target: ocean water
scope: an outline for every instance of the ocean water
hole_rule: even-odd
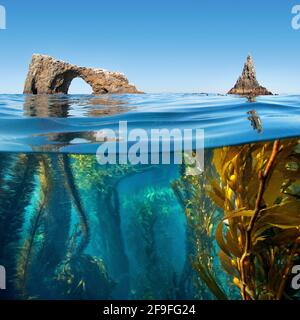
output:
[[[76,95],[33,96],[17,95],[0,95],[0,265],[6,269],[6,290],[0,290],[0,299],[271,299],[299,299],[293,267],[299,265],[300,245],[300,96],[270,96],[253,99],[209,94],[146,94],[142,95],[108,95],[98,96]],[[101,142],[97,141],[97,133],[110,129],[118,132],[120,121],[127,122],[128,130],[140,128],[148,132],[152,129],[204,129],[204,171],[195,176],[188,176],[186,164],[115,164],[100,165],[97,161],[96,152]]]

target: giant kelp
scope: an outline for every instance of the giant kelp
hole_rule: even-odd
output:
[[[239,146],[229,146],[213,150],[213,155],[211,160],[212,168],[206,168],[205,174],[191,177],[184,176],[172,186],[184,207],[192,234],[192,241],[195,245],[196,249],[193,265],[199,276],[215,296],[219,298],[227,298],[230,293],[224,292],[220,284],[225,281],[214,273],[210,262],[212,258],[206,255],[210,252],[214,256],[214,243],[216,239],[219,249],[219,262],[230,277],[232,282],[239,290],[242,298],[246,300],[267,299],[295,299],[295,293],[290,290],[290,274],[292,266],[299,261],[300,245],[300,203],[299,199],[300,187],[300,151],[298,138],[280,141],[250,144]],[[212,218],[221,213],[221,222]]]
[[[10,272],[8,280],[8,290],[0,293],[5,298],[36,299],[105,299],[110,298],[185,299],[189,298],[208,299],[297,299],[297,293],[290,288],[292,265],[299,264],[300,188],[300,149],[298,138],[220,148],[206,152],[206,171],[198,175],[189,176],[185,165],[180,166],[180,177],[170,187],[169,181],[178,177],[177,167],[167,169],[148,166],[100,166],[93,155],[28,154],[6,154],[0,157],[0,261]],[[185,221],[176,215],[185,212],[187,224],[186,237],[184,235]],[[133,184],[135,188],[131,190],[127,187]]]
[[[91,222],[91,232],[94,236],[92,238],[90,244],[91,249],[99,255],[103,260],[110,274],[114,279],[116,283],[114,292],[120,297],[127,299],[129,292],[129,265],[127,255],[125,251],[124,242],[121,226],[120,207],[121,207],[118,190],[118,187],[123,180],[149,170],[151,170],[151,166],[113,165],[109,165],[103,166],[98,163],[96,156],[84,155],[72,155],[72,166],[76,182],[85,202],[90,210],[89,218]]]
[[[36,167],[36,159],[31,155],[10,155],[5,159],[6,163],[6,174],[1,181],[0,190],[0,261],[6,266],[7,270],[10,270],[7,281],[8,292],[2,293],[6,298],[15,298],[17,295],[17,289],[15,285],[15,279],[17,264],[17,257],[21,236],[22,229],[24,222],[24,213],[27,207],[30,203],[30,196],[34,188],[34,175]]]
[[[103,261],[98,257],[88,255],[83,252],[86,248],[90,239],[88,235],[88,217],[82,204],[81,196],[69,157],[64,155],[43,155],[11,155],[9,166],[5,171],[1,188],[0,200],[2,204],[0,214],[2,232],[0,238],[1,242],[0,251],[1,257],[12,276],[9,280],[8,293],[13,294],[14,298],[28,299],[32,298],[39,299],[45,297],[56,299],[60,297],[64,299],[95,298],[103,299],[109,297],[113,284],[110,279]],[[71,217],[73,213],[77,213],[77,219],[72,217],[73,223],[71,223]],[[74,220],[79,223],[74,225]]]
[[[17,271],[16,285],[19,290],[21,297],[24,299],[30,297],[27,288],[27,283],[30,279],[31,272],[31,268],[34,260],[34,256],[37,252],[40,247],[43,237],[44,230],[40,230],[42,226],[42,220],[45,214],[45,209],[49,198],[50,188],[50,183],[51,179],[47,168],[47,164],[43,158],[41,158],[39,164],[39,195],[34,207],[33,213],[29,225],[29,229],[22,245],[18,256]]]
[[[63,299],[84,300],[82,299],[96,300],[111,299],[112,291],[114,285],[107,272],[103,261],[99,258],[88,255],[75,255],[66,260],[58,267],[55,279],[57,282],[57,297]]]
[[[0,159],[3,166],[7,164],[0,173],[1,191],[1,227],[8,227],[1,235],[1,250],[7,255],[2,254],[4,264],[10,271],[8,296],[20,299],[106,299],[110,297],[130,298],[130,271],[120,216],[123,205],[119,195],[119,185],[124,180],[147,171],[156,170],[151,166],[99,166],[95,156],[50,154],[6,155]],[[164,249],[168,250],[168,236],[163,224],[151,220],[151,212],[155,210],[157,220],[167,216],[170,196],[176,202],[171,190],[167,188],[163,191],[152,189],[138,196],[145,197],[140,204],[137,198],[136,217],[145,238],[145,250],[147,278],[151,288],[151,279],[155,280],[155,290],[150,291],[141,287],[141,295],[149,297],[178,297],[177,276],[173,271],[168,274],[167,258],[161,263],[161,240],[156,237],[164,239]],[[147,252],[151,253],[148,258]]]
[[[87,216],[83,207],[80,195],[75,179],[71,164],[71,160],[69,155],[62,155],[61,164],[62,162],[63,171],[65,179],[65,185],[67,189],[78,214],[82,235],[82,239],[78,249],[79,254],[82,253],[87,246],[90,240],[90,230]]]
[[[173,182],[172,186],[175,193],[184,210],[188,224],[187,227],[187,248],[189,248],[186,264],[186,269],[188,273],[184,273],[182,281],[181,290],[192,290],[191,285],[196,285],[198,292],[194,295],[200,299],[216,298],[219,299],[226,299],[226,295],[217,276],[219,270],[214,264],[216,253],[215,242],[213,237],[213,233],[215,226],[220,219],[220,213],[217,209],[217,207],[206,193],[206,185],[207,181],[206,174],[202,173],[197,175],[187,175],[184,165],[181,169],[181,178]],[[189,266],[192,266],[196,273],[196,277]],[[209,168],[207,160],[207,169]]]
[[[157,186],[155,187],[147,187],[134,194],[129,196],[125,194],[122,198],[123,207],[126,212],[130,213],[127,218],[128,222],[126,229],[126,234],[128,238],[128,250],[133,256],[132,263],[138,267],[133,273],[131,281],[131,288],[132,298],[139,299],[174,299],[178,298],[178,281],[177,276],[170,260],[172,256],[172,248],[168,247],[168,236],[170,225],[172,218],[172,202],[177,203],[171,188]]]
[[[246,145],[237,147],[227,147],[215,150],[213,160],[218,179],[211,177],[208,193],[212,199],[224,212],[223,222],[219,223],[216,233],[216,238],[220,247],[219,257],[225,270],[233,277],[233,281],[240,290],[243,299],[274,299],[293,298],[288,291],[288,277],[295,260],[299,257],[300,217],[299,187],[300,181],[300,163],[299,142],[298,138],[288,140]]]
[[[33,292],[39,287],[48,288],[48,284],[54,275],[58,264],[65,258],[68,244],[71,226],[71,209],[72,199],[69,194],[69,189],[65,186],[66,181],[62,164],[63,155],[48,155],[44,154],[40,156],[41,160],[41,168],[39,176],[40,188],[43,189],[44,180],[48,189],[46,194],[47,196],[43,214],[42,215],[42,224],[41,228],[42,232],[40,238],[42,243],[33,263],[34,267],[32,272],[39,280],[30,282],[34,284]],[[45,279],[40,283],[40,279]],[[40,295],[44,293],[36,293]],[[49,287],[49,292],[52,291]]]

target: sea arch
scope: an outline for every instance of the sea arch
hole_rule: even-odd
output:
[[[117,93],[140,93],[134,85],[130,84],[127,78],[123,74],[116,72],[111,72],[101,69],[81,67],[64,62],[45,55],[33,55],[26,81],[24,89],[24,94],[68,94],[69,88],[73,79],[78,77],[83,79],[88,84],[91,86],[94,94]]]

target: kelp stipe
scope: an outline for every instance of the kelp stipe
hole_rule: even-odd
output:
[[[260,144],[252,144],[239,147],[225,147],[214,151],[213,163],[216,170],[217,179],[212,176],[208,188],[208,194],[218,207],[222,209],[224,213],[223,221],[217,226],[216,238],[220,248],[219,257],[223,267],[231,275],[233,283],[240,289],[242,299],[246,300],[265,299],[270,300],[293,299],[293,294],[289,289],[290,285],[288,280],[292,266],[299,260],[300,246],[300,214],[299,190],[300,180],[300,162],[299,139],[291,139]]]
[[[79,191],[77,187],[72,169],[70,155],[62,155],[62,159],[61,161],[63,169],[63,172],[65,176],[65,183],[68,190],[71,198],[78,214],[81,228],[82,235],[82,239],[80,244],[78,248],[78,254],[81,254],[88,245],[90,238],[90,230],[88,220],[82,204]]]
[[[45,211],[51,188],[50,186],[51,180],[45,159],[43,157],[39,162],[39,170],[38,175],[39,179],[39,194],[37,202],[34,207],[34,211],[30,220],[29,228],[19,254],[17,268],[17,274],[16,285],[20,293],[20,297],[23,299],[27,299],[31,297],[27,287],[27,282],[32,279],[31,267],[34,262],[34,254],[36,254],[40,248],[42,244],[42,240],[45,235],[43,234],[44,230],[40,230],[42,225],[42,221]],[[37,238],[40,234],[40,239]]]
[[[18,257],[18,270],[16,283],[20,290],[21,299],[29,298],[41,299],[46,297],[55,299],[56,294],[53,279],[57,267],[65,257],[69,238],[70,226],[70,210],[69,200],[66,196],[63,180],[64,177],[59,169],[59,159],[60,155],[42,154],[33,156],[39,161],[39,168],[36,175],[36,186],[30,210],[26,213],[29,219],[24,235],[23,246]]]
[[[15,285],[15,278],[17,267],[17,256],[19,249],[22,230],[24,223],[26,207],[30,204],[31,196],[35,186],[34,177],[36,166],[36,161],[33,155],[12,155],[5,159],[6,163],[10,162],[11,165],[6,167],[6,173],[1,182],[0,189],[0,260],[10,272],[8,273],[7,280],[7,291],[1,291],[0,295],[6,298],[18,298],[18,291]]]

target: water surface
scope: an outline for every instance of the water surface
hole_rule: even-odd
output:
[[[199,94],[146,94],[142,95],[107,95],[101,96],[71,95],[45,96],[7,95],[0,95],[0,150],[4,151],[35,152],[43,151],[52,152],[95,153],[98,145],[95,134],[98,130],[109,129],[118,130],[119,121],[127,121],[129,129],[134,128],[140,128],[148,130],[155,128],[180,129],[197,128],[205,130],[205,148],[214,147],[274,139],[278,137],[285,138],[299,135],[300,107],[300,96],[278,96],[258,97],[255,102],[250,102],[245,98],[230,96]],[[256,110],[263,124],[263,131],[260,135],[252,128],[247,113],[252,110]]]

